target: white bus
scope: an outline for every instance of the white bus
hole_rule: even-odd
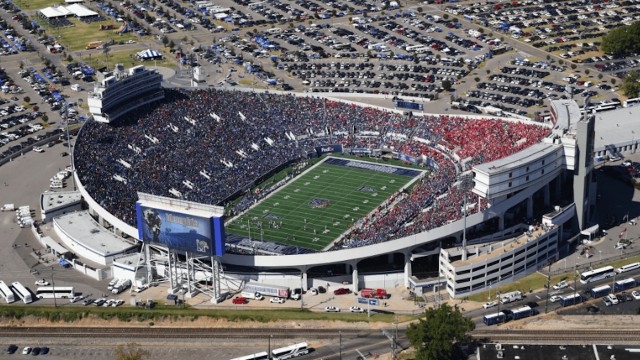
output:
[[[591,282],[596,281],[615,276],[616,272],[612,266],[604,267],[584,272],[580,276],[580,282],[583,284],[587,284]]]
[[[270,360],[269,356],[267,352],[259,352],[261,353],[256,353],[254,354],[236,358],[230,360]]]
[[[2,296],[6,302],[7,303],[13,303],[15,300],[15,295],[11,289],[6,284],[4,281],[0,281],[0,296]]]
[[[622,273],[637,269],[639,269],[640,267],[640,262],[636,262],[634,263],[628,264],[621,267],[617,269],[616,270],[617,273]]]
[[[272,360],[283,360],[292,358],[308,354],[309,352],[308,344],[305,342],[299,343],[284,347],[272,350]]]
[[[12,283],[13,291],[14,289],[16,295],[26,304],[33,302],[32,293],[19,282],[14,282]]]
[[[73,287],[61,287],[56,286],[56,287],[47,286],[45,287],[39,287],[36,292],[36,297],[39,299],[54,299],[52,298],[61,299],[70,299],[75,295]]]
[[[629,99],[623,102],[623,107],[631,107],[635,106],[640,105],[640,98],[631,98],[633,99]]]

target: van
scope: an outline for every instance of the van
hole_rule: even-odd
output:
[[[65,186],[63,186],[63,182],[60,180],[51,180],[50,184],[50,188],[53,189],[61,189]]]

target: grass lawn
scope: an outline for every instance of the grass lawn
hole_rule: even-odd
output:
[[[38,10],[50,6],[58,4],[64,3],[64,1],[56,0],[15,0],[12,2],[23,10]]]
[[[139,322],[190,318],[194,320],[200,317],[204,317],[224,319],[231,321],[255,321],[263,323],[275,323],[288,320],[336,320],[350,322],[373,321],[391,323],[395,320],[395,314],[375,314],[369,320],[366,314],[312,312],[308,310],[292,309],[283,309],[273,310],[241,308],[237,310],[223,310],[195,309],[187,306],[183,308],[167,305],[158,304],[152,309],[147,309],[124,306],[117,308],[74,306],[61,307],[55,308],[50,306],[18,305],[7,306],[0,304],[0,317],[7,319],[11,318],[20,319],[27,316],[32,316],[47,319],[53,322],[71,322],[92,316],[98,318],[106,320],[116,319],[126,322],[132,322],[132,325],[144,325]],[[414,320],[420,316],[399,315],[399,322]]]
[[[156,65],[166,67],[175,68],[177,65],[166,58],[156,62],[152,61],[143,61],[136,58],[135,56],[129,57],[142,50],[126,50],[116,51],[117,47],[111,47],[109,54],[109,68],[113,69],[115,64],[122,63],[127,68],[138,65],[145,65],[148,67],[152,68]],[[90,65],[94,68],[101,68],[106,66],[106,56],[101,52],[91,57],[86,56],[79,60]],[[99,51],[98,49],[93,51]]]
[[[228,233],[292,245],[315,250],[322,250],[343,232],[376,207],[393,193],[415,178],[416,174],[412,169],[410,175],[403,175],[349,166],[329,164],[325,162],[294,180],[226,227]],[[396,169],[384,165],[384,169]],[[357,164],[367,164],[358,160]]]
[[[83,22],[75,18],[68,18],[76,26],[69,26],[57,28],[50,25],[39,17],[35,17],[36,21],[45,29],[49,35],[57,37],[59,32],[61,42],[67,49],[74,50],[85,50],[87,45],[91,42],[98,41],[108,42],[113,39],[116,43],[121,42],[126,42],[129,40],[139,40],[136,36],[131,33],[126,33],[121,35],[115,34],[113,30],[99,31],[100,25],[110,24],[119,27],[120,24],[112,20],[106,20],[89,23]],[[101,52],[102,50],[94,50]]]
[[[518,290],[526,292],[530,289],[535,290],[543,289],[547,282],[547,278],[539,273],[534,273],[511,283],[498,287],[498,290],[502,293]],[[495,299],[496,289],[489,290],[469,296],[468,300],[473,301],[486,302],[490,296]],[[611,266],[618,268],[624,265],[640,261],[640,256],[633,257],[596,266],[598,267]],[[569,271],[569,272],[551,277],[550,285],[552,286],[562,280],[566,280],[573,283],[575,272]]]

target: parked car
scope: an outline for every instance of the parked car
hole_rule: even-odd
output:
[[[486,309],[494,307],[498,305],[498,302],[496,301],[492,301],[488,302],[484,304],[483,303],[483,308]]]
[[[39,347],[34,347],[32,350],[31,355],[36,356],[40,354],[41,350],[41,348]]]
[[[554,291],[555,290],[560,290],[569,287],[569,285],[566,280],[562,280],[553,286]]]
[[[35,282],[36,287],[37,286],[48,286],[49,284],[49,282],[44,279],[40,279]]]
[[[339,288],[335,290],[334,291],[334,295],[337,295],[350,294],[351,292],[352,291],[346,288]]]
[[[22,353],[23,355],[27,355],[31,353],[32,349],[31,347],[27,346],[28,347],[24,347]]]
[[[73,296],[70,300],[71,303],[75,303],[76,302],[84,299],[84,296],[82,295],[75,295],[77,296]]]
[[[41,349],[40,354],[45,355],[49,353],[49,348],[45,346],[44,346],[39,349]]]
[[[610,301],[613,305],[617,305],[619,302],[619,301],[618,297],[614,294],[608,294],[606,298],[610,300]]]
[[[325,312],[340,312],[340,309],[334,306],[326,306],[325,308]]]
[[[608,297],[604,297],[603,300],[604,305],[608,307],[613,305],[611,301]]]
[[[554,303],[555,302],[559,301],[562,297],[563,296],[558,295],[554,295],[549,298],[550,302]]]
[[[640,291],[635,290],[637,291],[632,291],[632,294],[631,292],[632,297],[636,300],[640,300]]]
[[[248,302],[246,298],[242,297],[235,297],[232,299],[232,303],[235,304],[246,304]]]
[[[355,313],[364,313],[365,311],[364,309],[356,306],[352,306],[351,308],[350,306],[350,312]]]
[[[7,349],[6,352],[9,354],[13,354],[18,350],[18,346],[14,344],[10,344]]]
[[[285,303],[285,299],[280,297],[273,297],[270,299],[270,303],[276,303],[281,304]]]

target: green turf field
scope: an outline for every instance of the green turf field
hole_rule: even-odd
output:
[[[416,177],[391,174],[371,170],[321,163],[297,178],[275,193],[270,196],[232,223],[226,225],[225,231],[228,233],[316,250],[322,250],[333,242],[339,235],[380,204],[390,195],[414,179]],[[270,221],[277,226],[269,226]]]

